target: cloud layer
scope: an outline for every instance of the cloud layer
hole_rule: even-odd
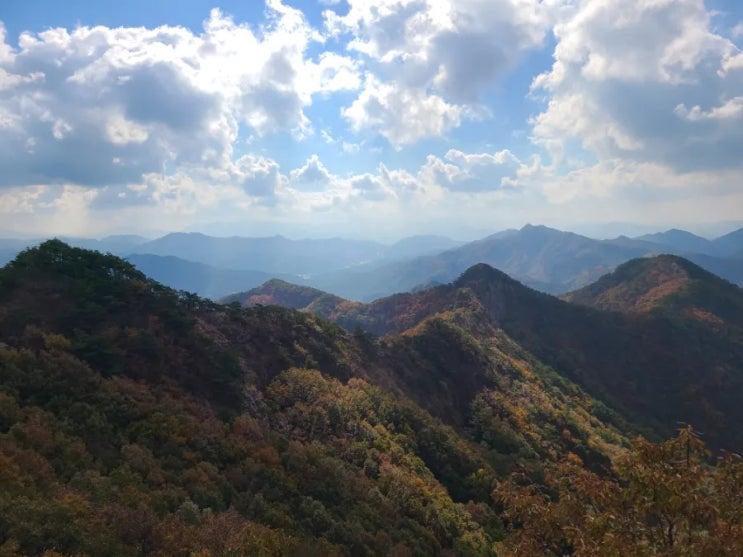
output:
[[[145,218],[175,228],[222,219],[326,219],[330,222],[380,218],[428,221],[475,214],[485,224],[490,213],[528,221],[535,215],[571,215],[591,199],[625,208],[621,219],[631,220],[631,202],[677,207],[681,219],[743,218],[729,205],[743,195],[743,54],[738,47],[743,21],[729,26],[726,36],[701,0],[404,0],[323,2],[321,24],[311,24],[304,13],[277,0],[267,0],[263,21],[241,22],[215,8],[198,31],[179,26],[51,28],[23,33],[14,45],[0,26],[0,214],[5,222],[67,232],[103,231]],[[527,74],[532,87],[519,91],[517,75]]]

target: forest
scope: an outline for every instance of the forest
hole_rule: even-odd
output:
[[[667,416],[602,400],[595,384],[561,373],[560,362],[535,348],[538,338],[523,336],[513,322],[493,320],[487,297],[499,291],[493,275],[476,269],[467,295],[446,290],[429,291],[393,322],[407,324],[378,336],[359,326],[346,328],[311,313],[270,305],[219,304],[157,284],[120,258],[49,241],[20,255],[0,271],[0,556],[42,555],[46,556],[439,555],[743,555],[743,463],[732,445],[727,453],[720,445],[737,437],[661,420]],[[572,346],[560,361],[575,362],[580,347]],[[421,303],[443,295],[430,312]],[[581,309],[572,319],[600,311]]]

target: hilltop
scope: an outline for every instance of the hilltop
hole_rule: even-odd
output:
[[[592,285],[563,296],[567,301],[596,308],[631,313],[646,313],[663,314],[669,317],[683,317],[704,323],[722,333],[724,329],[733,328],[739,333],[743,331],[743,294],[740,288],[718,277],[685,259],[669,254],[656,257],[634,260],[624,264]]]
[[[311,287],[298,285],[279,279],[271,279],[259,286],[246,292],[238,293],[223,298],[219,301],[226,304],[237,302],[244,307],[252,307],[258,305],[277,305],[294,309],[309,311],[321,300],[334,305],[344,302],[342,298]]]

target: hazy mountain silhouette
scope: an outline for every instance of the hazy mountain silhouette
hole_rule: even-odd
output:
[[[223,297],[231,293],[262,284],[276,275],[258,271],[216,268],[205,264],[189,261],[173,256],[161,256],[149,254],[131,254],[125,258],[146,275],[174,289],[195,293],[200,296],[215,299]],[[299,280],[299,277],[285,275],[288,280]]]
[[[694,253],[710,255],[719,255],[720,251],[717,245],[711,241],[683,230],[675,229],[670,229],[668,231],[640,236],[635,239],[666,246],[674,253],[680,254],[687,253]]]

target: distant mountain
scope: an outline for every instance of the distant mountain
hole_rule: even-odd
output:
[[[0,247],[0,267],[4,265],[11,260],[17,255],[19,250],[12,248],[4,248]]]
[[[542,226],[527,225],[520,230],[497,234],[439,254],[386,265],[369,265],[314,277],[308,282],[316,287],[350,299],[367,301],[397,292],[408,291],[420,285],[433,282],[446,283],[453,280],[469,267],[478,263],[485,263],[501,269],[525,283],[545,292],[556,293],[566,292],[591,282],[626,260],[656,252],[661,249],[654,244],[629,240],[625,242],[599,241],[572,233],[559,231]]]
[[[726,255],[739,255],[743,250],[743,228],[737,230],[715,239],[713,242],[720,252]]]
[[[441,252],[458,247],[465,244],[465,242],[453,240],[444,236],[428,235],[419,235],[401,239],[384,250],[384,259],[399,259],[431,254]]]
[[[421,236],[404,239],[390,246],[375,242],[337,238],[321,239],[290,240],[282,236],[255,238],[239,237],[219,238],[196,233],[174,233],[138,246],[133,252],[160,255],[170,255],[222,268],[257,270],[273,274],[280,273],[310,275],[348,268],[366,263],[401,259],[418,255],[439,252],[462,243],[438,236]]]
[[[517,231],[509,230],[437,254],[388,263],[373,263],[311,277],[307,282],[317,288],[353,300],[369,301],[398,292],[418,290],[422,287],[450,282],[469,267],[478,263],[485,263],[500,269],[527,285],[541,291],[554,294],[566,293],[591,283],[620,264],[634,258],[656,255],[669,252],[687,257],[720,276],[737,284],[743,284],[743,258],[732,256],[727,257],[708,255],[722,250],[715,243],[683,231],[674,230],[638,238],[619,237],[611,240],[599,240],[542,226],[528,225]],[[736,237],[734,233],[723,241],[732,246]],[[708,253],[687,253],[687,249],[706,249]]]
[[[75,247],[99,251],[102,253],[111,253],[117,255],[123,255],[129,253],[138,246],[146,243],[149,239],[136,235],[113,235],[100,239],[81,238],[69,237],[60,237],[61,240]]]
[[[125,258],[149,277],[172,288],[194,293],[200,296],[215,299],[262,284],[274,276],[260,271],[229,269],[222,269],[172,256],[161,256],[149,254],[132,254]],[[294,280],[299,280],[299,277],[285,277]]]
[[[269,273],[311,274],[350,266],[379,258],[384,249],[384,245],[373,242],[340,239],[314,240],[292,240],[279,236],[256,238],[233,237],[225,238],[212,237],[197,233],[173,233],[138,246],[133,252],[160,255],[169,255],[222,268],[249,270],[258,270]]]
[[[653,234],[648,234],[638,237],[637,240],[658,244],[669,247],[674,253],[681,254],[696,253],[710,255],[716,255],[719,253],[718,246],[711,241],[683,230],[676,229],[672,229],[667,231]]]
[[[175,233],[150,241],[138,236],[117,235],[100,239],[72,238],[67,240],[71,245],[120,255],[145,254],[176,258],[209,266],[188,268],[182,263],[171,262],[182,271],[176,273],[150,259],[148,270],[170,287],[187,289],[209,297],[220,297],[235,291],[244,292],[272,278],[282,278],[326,291],[351,300],[368,301],[398,292],[415,291],[450,282],[470,266],[483,262],[503,270],[529,286],[547,293],[562,294],[589,284],[627,260],[664,253],[682,255],[727,280],[743,286],[743,229],[711,241],[678,229],[634,238],[622,236],[611,240],[598,240],[541,226],[528,225],[519,230],[506,230],[466,244],[440,236],[414,236],[390,245],[375,242],[341,239],[292,240],[279,236],[256,238],[235,237],[219,238],[196,233]],[[38,240],[0,240],[0,264],[8,261],[23,248],[39,244]],[[251,272],[242,281],[237,271]]]

